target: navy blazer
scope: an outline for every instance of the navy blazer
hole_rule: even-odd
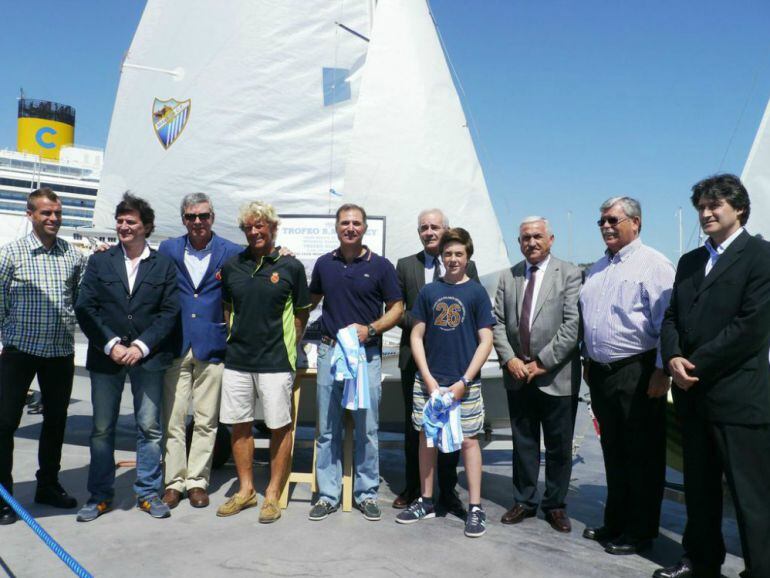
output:
[[[671,299],[661,330],[662,357],[666,364],[674,356],[684,356],[696,366],[692,374],[700,380],[686,392],[673,385],[673,396],[679,416],[686,417],[693,411],[712,421],[733,424],[770,424],[770,371],[768,367],[768,350],[770,339],[770,243],[752,236],[744,230],[726,249],[707,276],[704,270],[710,255],[704,246],[685,254],[679,261]]]
[[[80,326],[89,341],[86,366],[90,371],[112,374],[119,372],[123,368],[104,353],[104,346],[115,337],[119,337],[121,344],[128,346],[137,338],[150,348],[150,354],[139,362],[145,368],[152,371],[164,370],[172,364],[173,352],[169,336],[178,320],[179,306],[176,269],[172,261],[152,250],[148,258],[140,262],[132,293],[129,291],[123,251],[119,244],[108,250],[91,256],[80,288],[75,311]]]
[[[221,293],[221,282],[218,273],[229,259],[243,251],[242,247],[215,234],[211,238],[211,255],[208,267],[199,286],[195,287],[184,262],[187,235],[162,241],[157,252],[168,257],[175,263],[181,311],[181,322],[175,326],[171,339],[175,357],[183,357],[191,347],[193,356],[201,361],[218,363],[224,361],[227,334],[223,316]]]

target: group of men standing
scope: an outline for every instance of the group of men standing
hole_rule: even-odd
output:
[[[180,209],[188,234],[162,243],[157,253],[146,244],[155,218],[147,202],[127,194],[115,210],[119,245],[92,256],[89,263],[57,235],[62,205],[49,189],[31,193],[27,210],[34,232],[0,251],[2,336],[4,347],[0,361],[0,483],[10,491],[13,441],[30,381],[37,374],[45,407],[35,501],[69,509],[77,505],[57,481],[73,371],[74,315],[89,339],[87,367],[91,373],[94,414],[88,487],[91,497],[77,516],[85,522],[109,511],[114,494],[114,437],[124,379],[131,378],[137,429],[137,506],[155,517],[166,517],[186,494],[193,507],[205,507],[217,422],[233,424],[233,450],[240,488],[216,513],[224,517],[257,504],[252,475],[254,405],[259,395],[271,437],[271,477],[259,519],[269,523],[281,517],[278,500],[290,463],[291,392],[296,366],[296,345],[304,332],[308,311],[323,299],[317,382],[318,427],[316,467],[319,495],[308,517],[320,521],[337,509],[341,494],[342,384],[331,371],[338,330],[353,326],[366,358],[370,409],[355,412],[355,502],[368,520],[380,520],[377,436],[381,373],[381,334],[398,324],[402,329],[400,367],[405,410],[405,486],[392,507],[404,509],[421,497],[417,431],[410,427],[416,367],[410,346],[413,311],[420,289],[446,274],[438,249],[449,222],[439,209],[426,210],[417,217],[423,251],[399,261],[396,268],[362,244],[367,225],[363,207],[345,204],[334,215],[340,247],[318,259],[308,288],[302,265],[274,245],[279,219],[271,206],[255,202],[243,208],[238,222],[248,241],[246,250],[213,234],[214,209],[206,194],[187,195]],[[586,273],[551,254],[554,236],[547,218],[530,216],[520,223],[518,239],[524,260],[502,273],[494,301],[494,345],[503,371],[514,443],[512,508],[502,516],[502,524],[515,524],[536,515],[538,506],[555,531],[572,531],[566,505],[581,366],[599,424],[607,481],[603,524],[582,533],[615,555],[642,553],[657,535],[665,477],[666,398],[673,376],[675,409],[683,427],[684,473],[688,523],[682,540],[686,556],[675,567],[656,570],[656,577],[717,576],[726,555],[720,529],[723,473],[735,503],[747,576],[770,576],[770,525],[763,481],[770,479],[770,245],[745,231],[751,202],[737,176],[718,175],[695,184],[691,199],[708,239],[703,247],[684,255],[678,267],[641,241],[642,206],[630,197],[612,197],[601,205],[598,225],[607,251]],[[456,491],[458,452],[438,454],[439,506],[462,517],[465,511]],[[189,457],[185,457],[185,420],[191,400],[195,423]],[[541,428],[545,446],[545,492],[538,492]],[[14,510],[3,503],[0,524],[15,522]],[[478,282],[476,267],[469,261],[466,276]],[[163,480],[161,436],[166,433]]]

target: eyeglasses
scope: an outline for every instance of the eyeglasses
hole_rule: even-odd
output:
[[[184,218],[186,221],[195,222],[196,218],[203,222],[210,220],[211,216],[211,212],[205,212],[203,213],[185,213]]]
[[[606,217],[601,217],[597,222],[597,226],[602,227],[605,222],[612,227],[614,227],[620,223],[630,219],[630,217],[625,217],[620,219],[614,216],[610,216]]]

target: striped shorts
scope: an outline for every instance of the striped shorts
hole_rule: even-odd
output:
[[[484,425],[484,407],[481,389],[481,381],[477,380],[470,383],[461,402],[461,417],[463,436],[467,438],[475,436],[483,431]],[[412,422],[414,429],[421,431],[422,427],[424,406],[430,397],[422,380],[416,379],[413,389],[413,403]]]

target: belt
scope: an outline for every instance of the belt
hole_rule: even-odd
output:
[[[327,345],[331,347],[333,347],[337,344],[336,340],[330,337],[323,335],[320,340],[321,343]]]
[[[603,363],[589,358],[590,365],[595,366],[605,372],[613,372],[629,364],[640,361],[649,356],[655,357],[656,349],[646,351],[609,363]]]

